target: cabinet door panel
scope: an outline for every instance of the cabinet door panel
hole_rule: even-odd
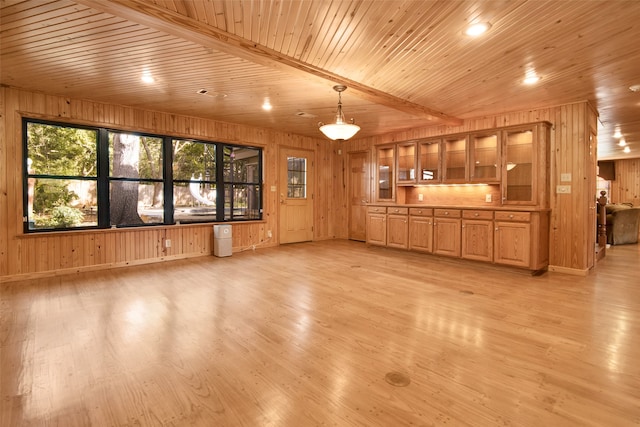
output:
[[[416,179],[417,147],[416,143],[405,143],[403,144],[398,144],[397,151],[398,162],[397,163],[397,184],[399,185],[416,184]]]
[[[483,182],[487,183],[494,182],[498,182],[500,173],[499,166],[499,141],[498,132],[484,134],[475,134],[471,136],[469,144],[469,150],[470,182]]]
[[[467,182],[468,178],[467,161],[467,136],[461,136],[459,137],[445,138],[443,145],[443,158],[444,182],[449,183],[462,183]]]
[[[411,216],[409,222],[409,249],[428,253],[432,252],[433,230],[432,217]]]
[[[392,247],[406,249],[408,246],[408,217],[405,215],[387,215],[387,246]]]
[[[441,163],[440,159],[441,153],[441,141],[439,140],[424,141],[419,143],[418,148],[419,171],[418,180],[421,183],[438,183],[442,180],[440,167]]]
[[[377,178],[376,195],[376,200],[393,200],[395,196],[395,146],[387,146],[385,147],[379,147],[376,151]]]
[[[461,253],[461,244],[460,240],[461,236],[461,223],[459,219],[441,218],[434,218],[434,231],[433,252],[436,254],[451,256],[456,257],[460,257]]]
[[[528,223],[506,222],[495,222],[494,247],[495,248],[494,259],[495,263],[524,267],[529,267],[530,263],[531,225]]]
[[[386,233],[386,214],[369,213],[367,217],[367,243],[374,245],[380,245],[385,246],[387,242]]]
[[[484,220],[463,220],[462,225],[462,258],[491,262],[493,259],[493,222]]]

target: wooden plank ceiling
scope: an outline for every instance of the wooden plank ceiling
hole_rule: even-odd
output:
[[[599,158],[640,157],[640,93],[628,89],[640,83],[640,2],[634,0],[576,1],[421,1],[162,0],[1,0],[1,83],[8,86],[203,117],[319,137],[318,121],[332,122],[338,98],[331,86],[341,82],[350,87],[343,95],[344,112],[362,127],[359,137],[436,124],[454,124],[465,118],[591,100],[600,113]],[[473,39],[463,34],[466,25],[476,22],[490,22],[491,28],[483,37]],[[624,154],[612,135],[619,126],[632,152]],[[521,82],[529,70],[542,77],[537,85],[527,86]],[[141,83],[141,75],[146,72],[155,78],[154,84]],[[266,98],[274,108],[268,112],[260,108]]]

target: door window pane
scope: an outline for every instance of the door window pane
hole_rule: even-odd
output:
[[[307,162],[307,158],[288,157],[288,172],[287,195],[288,198],[306,198],[306,184]]]

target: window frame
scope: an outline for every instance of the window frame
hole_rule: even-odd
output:
[[[264,168],[264,148],[252,145],[234,144],[200,139],[184,138],[168,134],[158,134],[125,130],[114,128],[79,124],[23,117],[22,124],[23,154],[22,152],[23,170],[22,179],[23,183],[22,216],[24,233],[59,232],[81,230],[146,227],[174,225],[182,223],[197,224],[203,223],[259,221],[263,220]],[[52,175],[46,174],[30,173],[28,169],[29,150],[28,127],[29,123],[68,128],[96,131],[96,175],[91,177]],[[96,182],[97,224],[77,227],[31,228],[30,223],[34,218],[33,212],[29,212],[29,179],[83,180]],[[202,220],[175,221],[174,212],[175,212],[174,187],[175,183],[196,182],[192,180],[174,180],[173,173],[173,140],[187,141],[215,146],[215,166],[216,176],[208,180],[203,178],[202,182],[216,184],[216,194],[215,215]],[[136,224],[111,225],[110,216],[110,184],[115,181],[124,182],[161,182],[163,186],[163,220],[159,222]],[[109,137],[110,132],[160,139],[162,144],[162,178],[145,178],[111,177]],[[249,149],[257,151],[258,161],[257,182],[225,182],[224,177],[224,164],[223,153],[228,146],[232,149]],[[229,219],[225,219],[225,194],[224,189],[226,184],[235,185],[246,185],[257,189],[259,196],[257,201],[258,205],[256,217],[244,218],[231,215]],[[233,212],[233,197],[231,197],[231,212]]]

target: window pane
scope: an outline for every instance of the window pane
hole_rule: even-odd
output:
[[[29,178],[28,184],[30,188],[28,202],[28,214],[29,229],[35,230],[44,229],[58,229],[97,226],[97,201],[96,180],[57,179],[47,178]]]
[[[306,163],[307,159],[305,158],[288,157],[288,183],[287,198],[306,198]]]
[[[173,176],[174,180],[189,180],[193,179],[198,180],[215,181],[216,173],[215,155],[216,146],[208,143],[180,140],[173,140],[172,144],[173,154]]]
[[[110,176],[126,178],[163,179],[162,158],[162,138],[150,137],[124,133],[109,133],[109,144]]]
[[[251,148],[224,146],[224,182],[260,183],[259,164],[259,150]]]
[[[110,225],[114,226],[131,225],[137,225],[153,223],[162,223],[164,220],[162,197],[163,191],[163,184],[159,182],[141,181],[111,180],[110,185]],[[156,204],[153,203],[154,198],[159,199],[161,201]]]
[[[224,220],[253,219],[260,219],[260,186],[247,184],[225,184],[225,211]]]
[[[97,131],[84,129],[29,122],[27,126],[27,156],[31,161],[30,174],[88,177],[97,177]]]
[[[174,221],[179,222],[216,221],[216,185],[200,181],[193,181],[191,182],[180,182],[174,183],[173,191],[174,203]]]

